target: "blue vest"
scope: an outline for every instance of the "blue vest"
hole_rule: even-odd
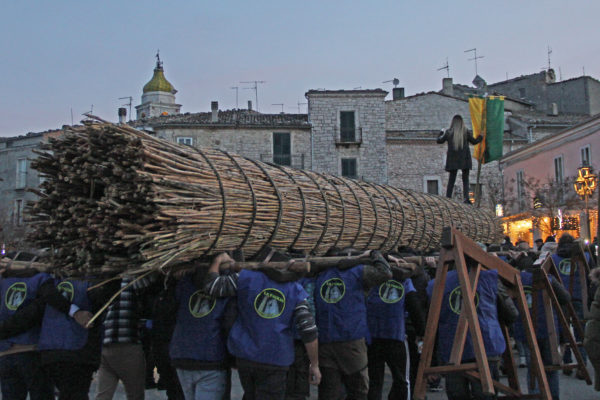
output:
[[[479,323],[487,356],[489,357],[501,355],[505,350],[505,343],[498,319],[496,301],[497,295],[498,273],[494,270],[480,272],[475,299]],[[460,286],[456,270],[451,270],[447,275],[438,326],[438,344],[441,357],[444,363],[448,363],[462,306],[462,298]],[[463,361],[474,359],[472,341],[468,333],[463,353]],[[427,288],[428,297],[431,297],[435,280],[431,280]]]
[[[14,314],[18,308],[26,306],[36,297],[39,287],[48,280],[51,279],[50,275],[43,273],[39,273],[29,278],[17,278],[13,277],[0,280],[0,287],[1,302],[0,307],[0,321],[4,321]],[[5,340],[0,341],[0,351],[4,351],[11,347],[12,344],[29,345],[38,343],[40,331],[40,327],[38,326],[25,332]]]
[[[193,284],[191,276],[188,275],[179,281],[176,288],[176,299],[179,305],[177,315],[175,328],[170,343],[170,359],[190,359],[209,362],[218,362],[224,360],[226,352],[225,337],[222,331],[222,320],[229,298],[215,298],[208,295]]]
[[[68,315],[63,313],[48,305],[45,309],[39,341],[38,350],[77,350],[83,348],[87,342],[88,336],[88,330],[79,325],[73,318]],[[65,280],[57,284],[57,288],[71,303],[77,305],[82,311],[91,311],[90,303],[87,293],[89,285],[88,281],[74,280]]]
[[[248,270],[244,270],[239,273],[237,294],[238,304],[238,317],[231,330],[228,341],[228,350],[236,357],[255,362],[287,367],[294,362],[294,348],[292,328],[294,321],[293,317],[295,309],[299,303],[307,298],[307,294],[299,283],[295,282],[279,283],[272,280],[262,273]]]
[[[569,258],[564,258],[554,253],[552,256],[553,261],[559,272],[561,278],[566,289],[572,296],[572,300],[578,301],[582,301],[580,273],[578,270],[579,266],[577,262],[573,261]],[[573,274],[573,282],[571,282],[571,270],[574,269]],[[586,259],[588,255],[586,252]],[[571,285],[573,286],[571,290]]]
[[[340,270],[336,268],[331,268],[319,274],[316,280],[314,298],[315,296],[316,321],[319,331],[319,343],[325,343],[350,341],[368,337],[367,316],[363,284],[363,264],[346,270]]]
[[[535,328],[535,333],[538,339],[544,339],[548,337],[548,333],[544,308],[542,293],[538,293],[538,306],[536,312],[536,321],[532,321]],[[521,278],[526,297],[529,310],[531,310],[533,303],[532,291],[533,281],[533,274],[526,271],[521,271]],[[522,321],[522,317],[519,317],[513,326],[514,335],[515,339],[526,342],[526,338]],[[555,312],[553,309],[554,317],[554,322],[558,330],[558,320]],[[554,278],[552,276],[548,276],[551,282]]]
[[[389,280],[376,287],[372,288],[367,298],[367,318],[369,331],[372,338],[393,339],[400,341],[404,341],[406,337],[405,332],[405,299],[407,294],[416,291],[410,278],[401,283],[395,280]]]

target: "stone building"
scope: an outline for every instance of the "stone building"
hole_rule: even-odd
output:
[[[179,114],[181,105],[175,103],[175,95],[177,92],[172,85],[164,76],[163,64],[157,53],[157,63],[152,78],[143,88],[143,92],[140,105],[136,106],[137,119],[153,118],[153,117]]]
[[[39,148],[40,144],[48,138],[61,134],[63,130],[50,130],[43,132],[30,133],[22,136],[6,138],[0,138],[0,186],[0,246],[15,246],[21,244],[25,236],[27,227],[25,210],[28,202],[35,199],[36,195],[27,189],[37,189],[42,180],[37,171],[31,168],[31,159],[35,157],[33,150]]]
[[[308,117],[311,128],[312,169],[318,172],[344,176],[382,184],[388,182],[385,135],[385,104],[384,100],[387,92],[380,89],[372,90],[310,90],[305,94],[308,101]]]

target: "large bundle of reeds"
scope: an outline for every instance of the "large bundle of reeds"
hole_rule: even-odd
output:
[[[51,266],[68,274],[102,271],[119,272],[159,268],[232,249],[242,249],[248,258],[266,248],[320,255],[333,247],[390,251],[404,245],[423,251],[438,248],[443,227],[454,225],[475,241],[493,242],[500,238],[501,230],[495,217],[488,212],[441,197],[397,188],[263,163],[215,149],[199,149],[170,143],[124,125],[96,123],[72,129],[45,145],[34,165],[45,177],[39,199],[29,211],[37,223],[32,238],[38,247],[52,247]]]

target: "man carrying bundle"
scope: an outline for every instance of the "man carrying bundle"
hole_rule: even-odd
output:
[[[367,315],[364,292],[392,278],[390,267],[379,251],[371,251],[363,254],[371,260],[366,264],[357,265],[354,259],[349,259],[340,263],[336,267],[325,270],[317,276],[315,284],[315,296],[316,318],[319,331],[319,360],[323,377],[319,390],[319,400],[339,399],[343,384],[346,390],[346,400],[367,399],[369,383],[367,368],[368,360],[365,340],[368,336]]]
[[[368,326],[372,340],[368,348],[369,400],[381,400],[384,380],[385,363],[389,366],[393,379],[393,383],[388,398],[400,400],[410,399],[410,360],[405,327],[405,310],[409,313],[418,338],[423,336],[425,325],[423,308],[414,286],[410,277],[412,270],[403,269],[399,259],[392,256],[387,257],[396,264],[392,266],[393,278],[371,289],[367,298],[367,314]]]
[[[243,270],[239,273],[219,276],[219,265],[233,261],[227,254],[223,253],[216,257],[211,264],[204,286],[205,290],[210,296],[225,297],[237,296],[238,317],[231,330],[227,344],[230,353],[236,357],[240,379],[246,400],[283,400],[285,396],[288,367],[294,362],[294,340],[292,329],[294,324],[304,343],[310,362],[310,378],[312,384],[319,385],[321,374],[319,368],[317,330],[306,299],[308,295],[299,283],[284,279],[273,280],[268,275],[269,269],[264,267],[263,272],[247,270]],[[277,276],[277,271],[273,271],[273,277]]]
[[[500,281],[496,270],[481,270],[479,276],[474,302],[476,307],[481,332],[493,379],[498,380],[499,376],[498,366],[499,358],[504,352],[506,347],[500,323],[500,319],[507,325],[512,324],[518,316],[518,312],[512,300],[508,295],[504,286]],[[437,336],[440,359],[444,363],[448,363],[462,307],[462,293],[456,269],[447,273],[439,321]],[[476,381],[471,382],[460,372],[446,374],[446,391],[449,400],[460,400],[472,398],[481,399],[490,399],[495,396],[484,396],[480,383]],[[462,363],[468,363],[475,359],[472,342],[469,334],[465,343],[463,354]],[[431,299],[435,281],[431,280],[427,289],[428,294]]]

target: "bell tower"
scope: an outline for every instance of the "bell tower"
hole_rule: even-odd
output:
[[[137,119],[143,119],[167,115],[179,114],[181,105],[176,103],[175,96],[177,92],[169,81],[164,76],[163,64],[157,51],[156,58],[157,60],[152,79],[143,87],[143,93],[141,99],[141,104],[135,107],[137,114]]]

